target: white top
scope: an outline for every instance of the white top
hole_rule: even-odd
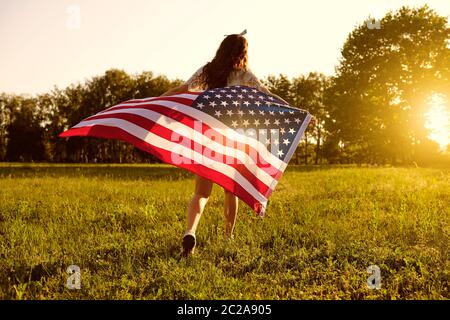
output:
[[[227,86],[242,85],[253,87],[261,91],[266,88],[264,86],[253,73],[248,67],[245,69],[233,70],[230,74],[227,81]],[[201,74],[203,70],[203,65],[192,75],[186,83],[189,91],[203,91],[208,89],[202,82]]]

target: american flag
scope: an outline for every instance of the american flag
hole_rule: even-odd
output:
[[[275,97],[248,86],[230,86],[198,92],[186,92],[173,95],[129,100],[104,110],[83,120],[73,127],[59,135],[60,137],[89,136],[123,140],[146,152],[152,154],[162,161],[188,170],[198,175],[211,180],[237,196],[246,203],[259,215],[263,215],[266,209],[268,199],[273,192],[311,119],[311,114],[306,111],[289,106]]]

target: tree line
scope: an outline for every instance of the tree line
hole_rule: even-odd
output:
[[[309,111],[318,119],[314,126],[309,126],[291,162],[299,164],[353,163],[390,164],[429,163],[442,158],[438,144],[427,137],[428,133],[424,126],[427,107],[431,98],[436,95],[442,96],[450,106],[450,30],[446,17],[440,16],[428,7],[424,6],[419,8],[404,7],[397,11],[389,13],[380,20],[380,28],[369,28],[364,21],[350,33],[342,48],[340,62],[333,77],[314,72],[289,79],[286,75],[270,76],[263,81],[272,92],[276,93],[293,105]],[[121,70],[111,69],[82,83],[71,85],[64,89],[55,88],[48,93],[35,96],[0,94],[0,161],[98,162],[116,163],[133,162],[156,162],[155,158],[122,141],[96,138],[75,137],[62,139],[57,135],[85,118],[111,106],[130,99],[158,96],[183,82],[179,79],[170,80],[165,76],[157,76],[148,71],[131,75]]]

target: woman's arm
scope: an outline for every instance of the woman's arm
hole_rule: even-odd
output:
[[[200,67],[185,83],[168,91],[161,95],[162,96],[166,96],[184,92],[189,91],[190,88],[194,88],[202,84],[202,80],[201,78],[203,67]]]
[[[185,83],[177,87],[171,89],[162,94],[161,96],[167,96],[188,91],[188,85]]]

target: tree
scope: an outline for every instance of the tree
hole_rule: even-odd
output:
[[[308,135],[311,133],[316,144],[315,151],[315,164],[321,163],[322,153],[322,146],[326,133],[323,126],[329,117],[328,111],[324,102],[324,93],[329,85],[329,80],[325,75],[313,72],[308,74],[307,76],[303,76],[293,79],[291,90],[292,104],[308,111],[316,118],[316,122],[314,126],[309,126],[305,132],[305,164],[307,161]]]
[[[7,136],[7,129],[11,121],[10,98],[4,93],[0,95],[0,161],[3,161],[5,159],[8,141]]]
[[[10,122],[7,126],[6,132],[7,130],[8,143],[6,149],[6,160],[11,161],[36,161],[45,160],[46,158],[45,150],[43,142],[43,136],[44,130],[41,124],[42,120],[40,111],[36,106],[36,100],[32,98],[24,98],[15,96],[10,99],[9,104],[12,111],[12,117]]]
[[[424,124],[425,102],[427,98],[438,90],[449,87],[449,49],[447,45],[450,34],[446,17],[441,17],[425,5],[417,10],[405,7],[394,13],[389,13],[381,20],[381,29],[370,29],[364,24],[357,27],[349,36],[342,50],[342,58],[332,83],[326,94],[326,101],[331,107],[331,117],[335,122],[329,120],[327,128],[333,134],[334,148],[347,149],[353,161],[386,162],[408,161],[414,158],[415,146],[424,143],[428,144]]]
[[[111,69],[101,76],[94,77],[82,85],[72,86],[63,91],[55,91],[57,104],[66,117],[53,122],[49,131],[54,133],[54,137],[69,127],[94,114],[106,108],[131,99],[158,96],[172,87],[180,83],[180,80],[170,81],[164,76],[155,77],[150,71],[135,75],[130,75],[121,70]],[[153,156],[137,151],[132,145],[117,140],[76,137],[64,139],[67,148],[58,148],[72,161],[87,162],[91,161],[106,162],[132,162],[137,160],[144,161],[157,161]],[[56,137],[55,146],[58,142],[56,140],[62,140]]]

